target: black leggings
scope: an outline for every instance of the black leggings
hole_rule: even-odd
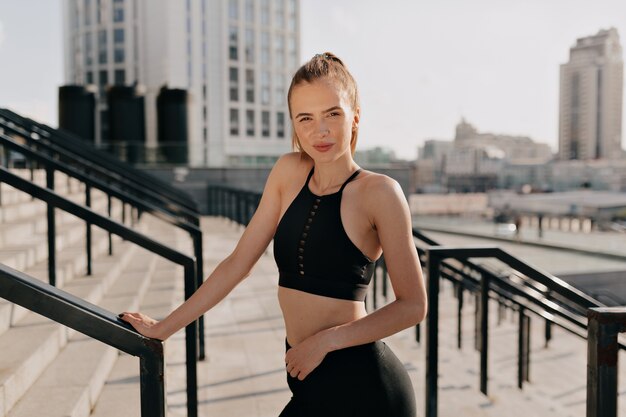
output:
[[[409,376],[401,362],[384,342],[375,342],[339,350],[327,354],[322,363],[301,381],[287,374],[287,381],[293,396],[279,417],[416,417],[416,408],[414,390]],[[288,351],[290,346],[286,343]]]

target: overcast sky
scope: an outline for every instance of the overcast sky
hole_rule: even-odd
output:
[[[318,52],[332,51],[344,60],[356,78],[361,92],[362,115],[360,124],[359,147],[390,146],[402,158],[413,159],[418,145],[428,138],[452,139],[456,122],[463,116],[481,131],[525,135],[549,144],[556,150],[558,137],[558,85],[559,65],[567,61],[569,50],[577,38],[594,34],[603,28],[616,27],[620,33],[622,45],[626,45],[626,0],[437,0],[301,0],[301,56],[302,62]],[[63,56],[61,14],[61,0],[0,0],[0,107],[8,107],[53,125],[57,124],[57,87],[63,83]]]

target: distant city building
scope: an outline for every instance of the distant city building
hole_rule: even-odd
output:
[[[531,138],[524,136],[518,136],[478,132],[476,128],[464,119],[462,119],[456,128],[456,134],[454,142],[454,149],[473,148],[484,148],[499,149],[504,153],[503,157],[508,161],[512,163],[519,161],[527,161],[531,159],[544,162],[553,158],[552,151],[548,145],[544,143],[536,143]]]
[[[543,165],[552,159],[552,151],[547,144],[537,143],[528,137],[486,133],[481,133],[463,118],[457,125],[454,141],[427,140],[418,152],[418,160],[416,164],[418,173],[417,183],[419,191],[428,192],[448,191],[465,192],[480,192],[500,187],[507,183],[514,187],[526,178],[535,175],[518,169],[516,174],[509,173],[506,180],[501,179],[508,167],[528,164]]]
[[[368,166],[384,165],[387,166],[392,164],[398,161],[395,153],[392,149],[383,147],[374,147],[374,148],[363,150],[357,150],[355,153],[354,158],[357,163],[361,165]]]
[[[617,30],[613,28],[607,30],[600,30],[596,35],[577,39],[576,44],[570,48],[570,57],[568,62],[561,65],[560,73],[559,158],[564,160],[575,159],[587,160],[604,158],[613,159],[622,157],[621,136],[622,126],[623,69],[622,51]]]
[[[106,142],[108,133],[106,91],[107,86],[140,84],[146,87],[145,104],[146,142],[148,147],[157,147],[157,116],[156,99],[162,86],[187,90],[190,96],[188,123],[190,165],[219,166],[251,166],[272,164],[279,156],[291,149],[291,137],[286,95],[291,77],[299,65],[299,0],[64,0],[65,84],[79,85],[96,84],[100,91],[96,106],[96,143]]]

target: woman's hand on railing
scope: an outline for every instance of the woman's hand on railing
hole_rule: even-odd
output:
[[[137,312],[125,312],[118,315],[119,318],[127,322],[133,326],[138,332],[144,336],[155,339],[164,340],[162,336],[158,330],[158,321],[144,314]]]

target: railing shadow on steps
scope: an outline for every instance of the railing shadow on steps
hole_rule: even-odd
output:
[[[137,209],[138,217],[143,212],[148,212],[163,221],[181,229],[188,233],[192,239],[196,261],[196,287],[202,286],[203,280],[203,242],[198,211],[191,208],[185,199],[182,206],[170,195],[163,196],[152,190],[153,186],[152,182],[158,180],[152,177],[142,179],[147,175],[111,158],[113,167],[126,171],[116,174],[93,162],[98,162],[100,158],[90,161],[75,150],[71,151],[57,145],[57,141],[50,143],[42,138],[39,133],[34,133],[19,125],[20,122],[29,126],[41,126],[38,131],[45,127],[45,134],[51,138],[60,132],[20,116],[5,109],[0,109],[0,144],[3,149],[22,154],[31,164],[36,163],[42,164],[46,168],[47,187],[54,190],[54,172],[57,170],[84,183],[86,205],[91,206],[91,187],[96,188],[107,194],[109,215],[111,217],[112,197],[118,198],[122,203],[122,223],[125,223],[126,203]],[[54,225],[55,221],[52,208],[48,206],[48,236],[49,266],[48,270],[49,282],[53,286],[56,282]],[[87,274],[91,275],[91,225],[87,223],[86,234]],[[199,318],[199,360],[205,359],[204,330],[204,316]],[[66,134],[62,136],[78,149],[89,148],[78,139]],[[133,183],[133,173],[138,176],[142,183]],[[109,233],[109,253],[112,254],[112,241]],[[18,136],[19,141],[8,135]],[[99,151],[92,150],[97,157]],[[169,189],[165,187],[158,190]]]
[[[184,285],[185,299],[189,298],[196,291],[195,268],[195,261],[186,255],[170,248],[123,225],[68,200],[47,189],[38,186],[12,173],[3,167],[0,167],[0,181],[45,202],[50,206],[62,210],[118,236],[166,259],[184,268]],[[186,365],[187,405],[188,417],[197,417],[197,379],[196,362],[198,354],[198,320],[185,327]]]
[[[121,351],[140,358],[140,396],[142,417],[166,417],[166,401],[164,383],[164,366],[163,345],[161,341],[144,337],[138,333],[126,323],[121,321],[112,313],[30,276],[0,264],[0,297],[100,341]]]
[[[437,407],[438,351],[437,347],[439,278],[449,279],[456,286],[457,308],[457,346],[461,349],[463,296],[464,290],[477,294],[475,346],[480,352],[480,391],[487,395],[488,323],[488,299],[495,299],[502,305],[517,309],[519,314],[518,329],[518,387],[522,389],[524,381],[529,381],[530,351],[530,312],[546,320],[545,337],[546,346],[552,337],[551,327],[555,325],[587,341],[588,345],[587,386],[587,417],[616,417],[617,391],[617,349],[626,349],[626,345],[617,340],[617,333],[626,331],[626,309],[608,309],[599,301],[549,274],[536,269],[497,247],[483,248],[446,248],[414,228],[413,237],[427,246],[415,245],[423,267],[428,269],[428,297],[430,306],[427,321],[426,417],[437,417]],[[261,198],[261,193],[212,184],[207,190],[210,214],[225,217],[244,226],[248,224]],[[387,299],[387,272],[383,256],[376,265],[383,271],[380,276],[376,273],[373,280],[373,309],[377,306],[378,286],[382,285],[382,296]],[[512,268],[503,275],[490,270],[486,266],[475,264],[467,258],[494,257]],[[420,342],[420,324],[416,328],[416,341]]]

